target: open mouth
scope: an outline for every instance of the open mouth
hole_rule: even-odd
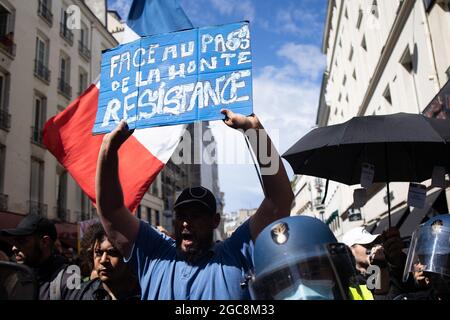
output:
[[[108,269],[101,269],[103,270],[99,270],[98,273],[99,276],[108,276],[110,273]]]
[[[182,232],[182,235],[181,235],[183,243],[186,246],[192,246],[194,242],[195,238],[193,234],[189,232]]]

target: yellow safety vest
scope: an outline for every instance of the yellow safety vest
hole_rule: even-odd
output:
[[[359,285],[355,287],[349,287],[349,291],[350,297],[352,300],[374,300],[373,296],[370,290],[367,289],[366,285]]]

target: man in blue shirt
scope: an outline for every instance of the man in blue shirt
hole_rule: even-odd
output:
[[[132,134],[124,121],[110,134],[105,135],[99,154],[96,179],[97,210],[108,237],[133,266],[139,279],[142,299],[249,299],[249,294],[247,288],[241,288],[240,283],[247,271],[253,267],[252,245],[257,236],[264,227],[276,220],[289,215],[293,196],[289,181],[282,162],[271,141],[257,117],[253,115],[247,117],[236,114],[223,108],[222,112],[225,116],[225,124],[234,129],[241,129],[248,136],[260,167],[265,193],[265,197],[256,213],[240,226],[230,238],[220,243],[213,244],[213,233],[220,221],[220,216],[216,211],[214,194],[202,187],[189,188],[183,191],[175,203],[175,241],[154,229],[149,224],[139,220],[124,207],[123,196],[118,175],[118,150],[123,143]]]

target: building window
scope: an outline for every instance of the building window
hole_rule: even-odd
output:
[[[8,196],[4,194],[4,182],[5,162],[6,148],[4,145],[0,144],[0,211],[7,211],[7,206]]]
[[[45,22],[49,24],[50,28],[52,26],[53,22],[53,15],[51,10],[51,6],[52,6],[51,0],[39,0],[38,7],[38,14]]]
[[[338,98],[338,102],[340,102],[342,97],[342,94],[340,93]],[[336,110],[335,115],[337,111],[338,110]]]
[[[68,20],[70,16],[67,11],[67,10],[68,9],[63,6],[61,10],[61,14],[60,31],[60,35],[69,45],[73,45],[73,32],[67,26],[67,20]]]
[[[446,71],[447,80],[450,80],[450,66]]]
[[[155,214],[155,226],[159,226],[160,224],[160,214],[158,210],[154,210]]]
[[[152,209],[148,207],[146,207],[147,215],[147,221],[152,225],[154,225],[154,218],[152,216]]]
[[[156,179],[155,180],[151,185],[151,194],[157,197],[158,197],[158,187]]]
[[[410,52],[409,46],[407,46],[403,53],[399,62],[405,68],[408,73],[410,73],[412,72],[414,68],[412,56]]]
[[[56,187],[57,195],[56,193],[57,202],[56,213],[57,217],[64,221],[68,220],[69,216],[69,214],[67,208],[67,170],[66,172],[65,170],[60,173],[57,174],[57,183]]]
[[[374,17],[378,19],[379,17],[379,13],[377,0],[373,0],[370,12]]]
[[[362,9],[359,9],[357,23],[356,25],[357,29],[360,29],[361,24],[363,16],[363,12]]]
[[[48,84],[50,81],[50,71],[48,68],[49,46],[49,41],[44,39],[40,36],[37,36],[36,41],[35,64],[35,68],[34,72],[35,76],[42,80]]]
[[[140,219],[141,219],[142,215],[142,206],[140,205],[138,205],[137,212],[137,218]]]
[[[391,97],[390,88],[388,84],[383,93],[383,96],[389,104],[390,105],[392,105],[392,99]]]
[[[44,180],[43,182],[44,174],[44,163],[42,160],[32,157],[31,160],[30,190],[29,213],[32,213],[44,216],[46,216],[47,212],[47,206],[43,202],[43,190]]]
[[[347,7],[346,9],[345,7],[345,11],[344,15],[347,20],[349,18],[348,13]]]
[[[43,128],[46,117],[46,97],[39,95],[35,95],[34,100],[34,109],[33,126],[31,129],[31,141],[39,146],[43,146],[42,133]]]
[[[423,4],[426,11],[428,12],[431,7],[436,1],[432,0],[423,0]]]
[[[10,127],[10,115],[8,111],[9,91],[9,85],[10,75],[2,72],[0,72],[0,129],[2,129],[8,131]]]
[[[344,75],[342,84],[344,85],[342,86],[345,86],[347,79],[346,75]]]
[[[87,72],[80,68],[79,73],[79,90],[78,95],[80,95],[87,89],[88,83],[88,76]]]
[[[11,58],[15,57],[16,51],[16,46],[14,42],[14,26],[13,24],[14,20],[13,16],[9,10],[4,6],[0,3],[0,48],[7,53],[8,53]]]
[[[366,38],[364,34],[362,38],[361,47],[366,51],[367,51],[367,47]]]
[[[60,93],[68,99],[70,100],[72,95],[72,89],[70,85],[70,58],[66,55],[62,53],[60,57],[60,67],[58,83],[58,89],[59,93]]]
[[[87,26],[83,23],[81,25],[80,33],[79,48],[79,52],[82,57],[86,60],[89,61],[91,57],[91,53],[89,49],[89,30]]]
[[[93,208],[91,202],[89,198],[83,191],[80,187],[79,189],[80,193],[80,219],[81,221],[88,220],[92,218],[92,214]]]
[[[342,48],[342,41],[343,40],[339,39],[339,44],[338,42],[339,46],[340,47]]]
[[[350,50],[348,60],[351,61],[352,61],[354,51],[353,46],[350,46]]]
[[[356,70],[355,68],[352,74],[353,79],[356,80],[357,80],[356,71]]]

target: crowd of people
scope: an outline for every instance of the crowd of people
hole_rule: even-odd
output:
[[[216,199],[209,189],[199,186],[185,189],[176,200],[174,207],[174,235],[169,235],[133,215],[124,205],[118,170],[118,150],[132,133],[123,121],[114,131],[105,136],[99,153],[96,180],[96,200],[100,223],[90,225],[81,242],[80,260],[77,266],[66,263],[63,257],[57,254],[57,236],[55,226],[46,218],[29,214],[13,229],[2,230],[2,235],[8,237],[13,245],[13,260],[32,269],[39,287],[38,298],[44,300],[129,300],[137,299],[152,300],[235,300],[258,299],[309,300],[449,300],[450,293],[450,214],[437,215],[419,226],[412,237],[410,247],[406,248],[397,229],[391,228],[380,234],[370,234],[362,226],[348,231],[339,242],[326,224],[315,218],[304,216],[289,216],[293,195],[287,175],[277,151],[270,153],[271,161],[279,164],[275,173],[266,174],[261,170],[265,197],[257,211],[225,241],[213,242],[213,232],[220,224],[220,217],[216,209]],[[246,117],[224,109],[225,124],[234,129],[262,131],[251,144],[261,169],[268,165],[259,158],[262,144],[270,150],[275,150],[256,115]]]

